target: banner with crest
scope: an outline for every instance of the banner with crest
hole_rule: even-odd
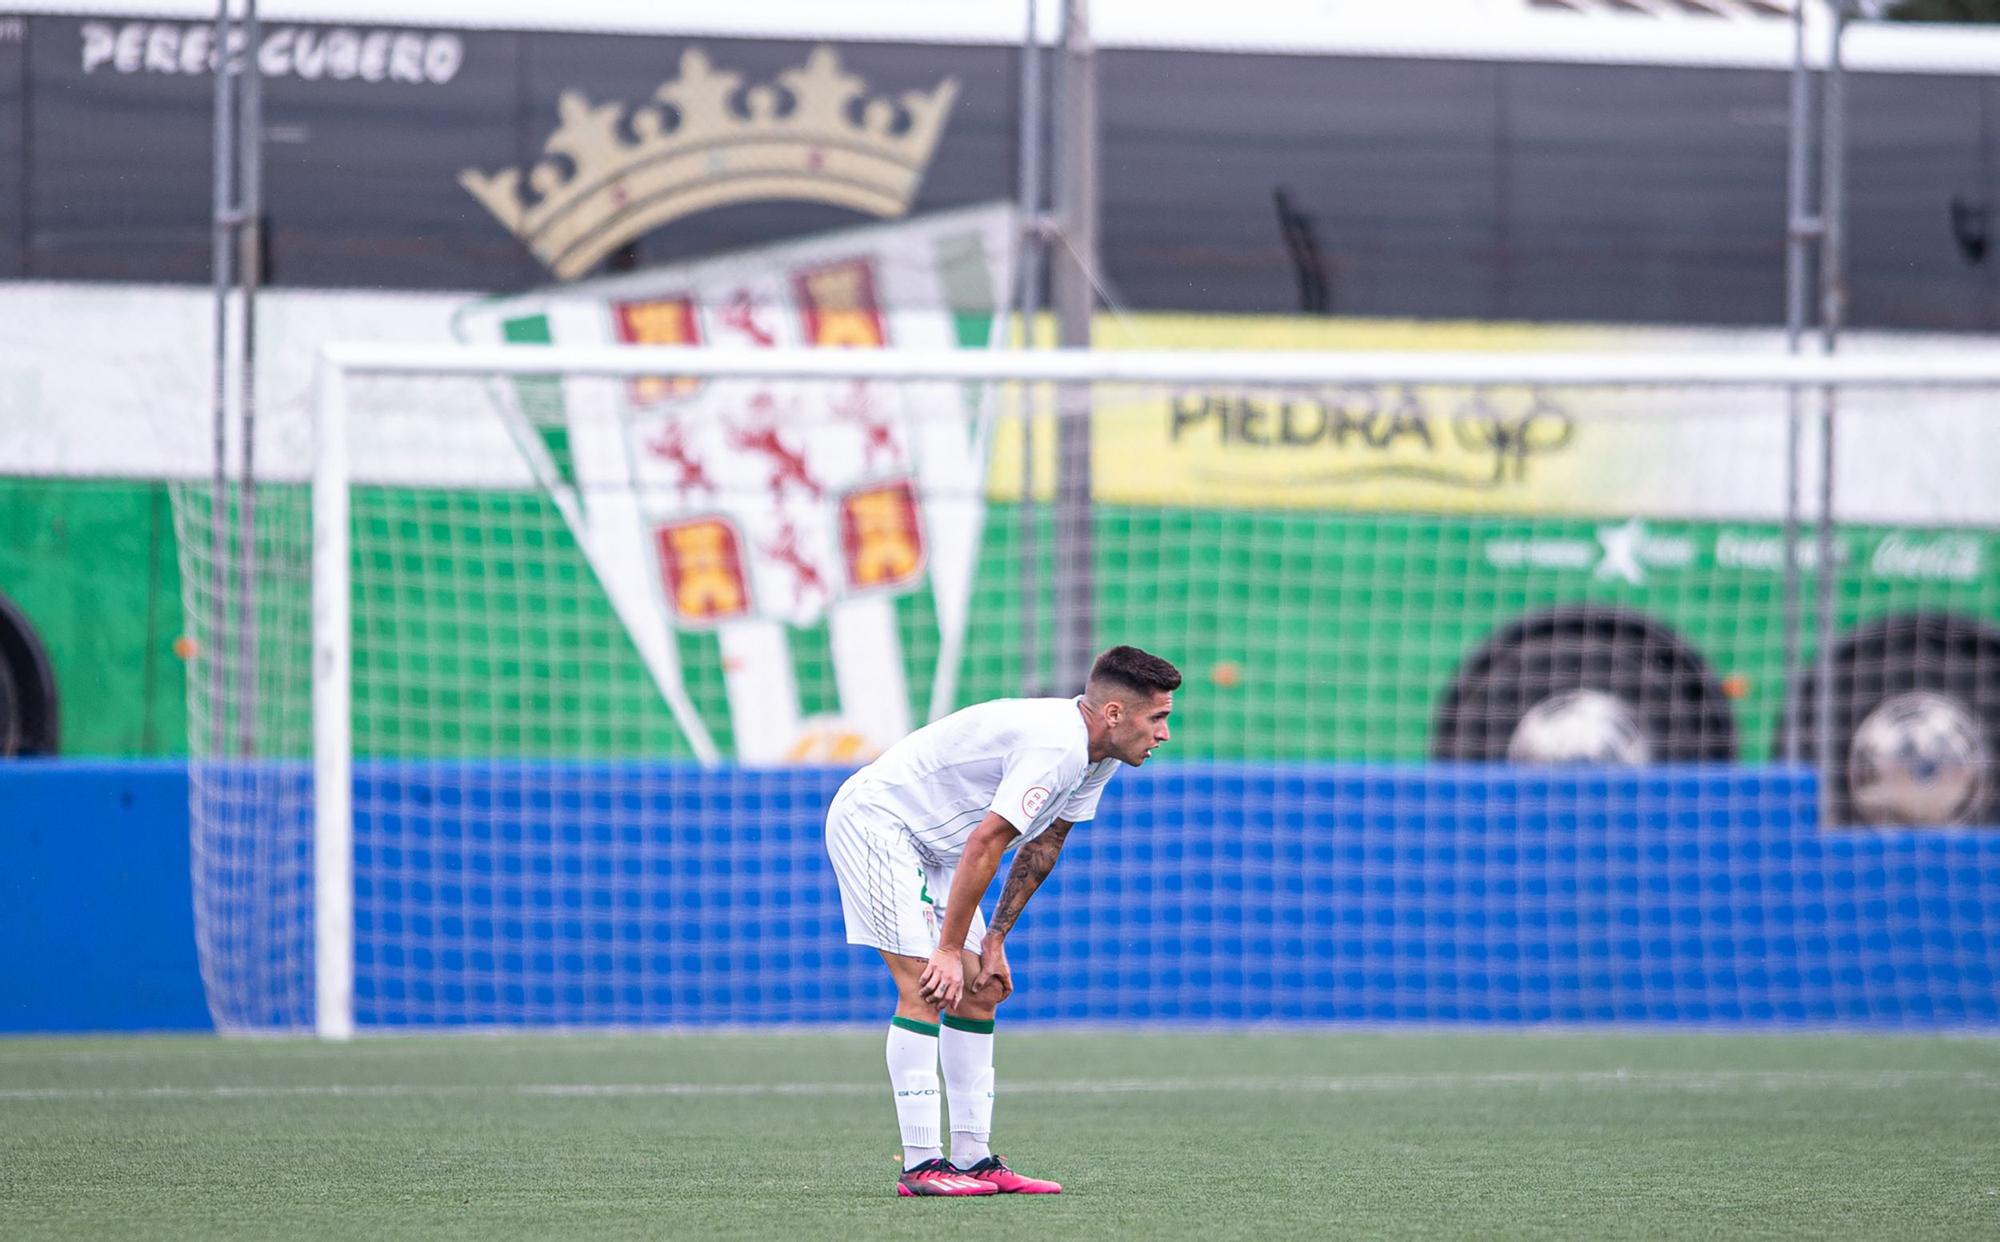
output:
[[[698,755],[725,758],[717,720],[705,719],[687,694],[679,638],[690,631],[714,636],[727,692],[729,757],[756,764],[862,759],[952,706],[981,522],[993,403],[980,387],[949,383],[708,381],[645,375],[621,381],[539,377],[493,388],[503,421],[571,528]],[[1013,210],[1000,203],[477,303],[457,316],[457,335],[470,342],[576,346],[681,344],[695,347],[986,348],[1009,280]],[[935,617],[935,665],[918,669],[904,639],[911,616]],[[808,714],[800,677],[822,678],[830,658],[834,708]],[[793,648],[802,630],[813,630],[818,663]],[[929,608],[899,610],[899,599],[927,593]]]

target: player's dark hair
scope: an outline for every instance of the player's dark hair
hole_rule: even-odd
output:
[[[1172,663],[1133,646],[1121,645],[1109,649],[1098,656],[1089,675],[1088,689],[1108,688],[1148,696],[1175,690],[1181,685],[1182,675]]]

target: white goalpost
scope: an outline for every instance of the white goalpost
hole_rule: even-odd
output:
[[[1032,655],[1063,630],[1037,585],[1064,571],[1089,576],[1096,646],[1131,640],[1176,660],[1187,676],[1165,762],[1119,776],[1100,832],[1082,832],[1028,946],[1036,1019],[1483,1018],[1517,1010],[1550,1020],[1899,1021],[1946,1013],[1977,1021],[1990,960],[1953,920],[1997,900],[1970,870],[1883,878],[1884,833],[1933,843],[1996,821],[2000,628],[2000,351],[1936,350],[1888,355],[1125,352],[334,345],[321,354],[308,474],[258,510],[267,542],[255,754],[195,757],[198,922],[211,1002],[225,1028],[373,1031],[460,1025],[628,1025],[844,1021],[871,1014],[881,983],[844,949],[816,820],[843,773],[931,716],[998,694],[1057,693]],[[1048,434],[1061,384],[1087,389],[1097,455],[1087,512],[1057,509]],[[1089,528],[1090,564],[1060,566],[1022,524]],[[231,512],[187,510],[183,530],[215,533]]]
[[[311,697],[313,797],[313,939],[315,1026],[320,1037],[342,1041],[353,1036],[353,938],[351,671],[350,477],[346,409],[346,369],[331,359],[324,359],[317,375],[312,438],[311,523]]]

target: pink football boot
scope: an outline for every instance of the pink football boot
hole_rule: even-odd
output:
[[[998,1188],[988,1181],[963,1174],[941,1157],[921,1163],[903,1173],[898,1181],[898,1195],[902,1197],[927,1196],[979,1196],[999,1193]]]
[[[1023,1176],[1011,1170],[1000,1155],[994,1154],[966,1169],[955,1170],[960,1174],[991,1186],[999,1194],[1059,1194],[1062,1188],[1058,1182]]]

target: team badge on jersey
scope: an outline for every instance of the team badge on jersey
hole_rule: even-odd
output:
[[[1024,792],[1022,799],[1022,807],[1026,815],[1031,818],[1038,816],[1047,804],[1051,796],[1051,790],[1045,787],[1035,786]]]

